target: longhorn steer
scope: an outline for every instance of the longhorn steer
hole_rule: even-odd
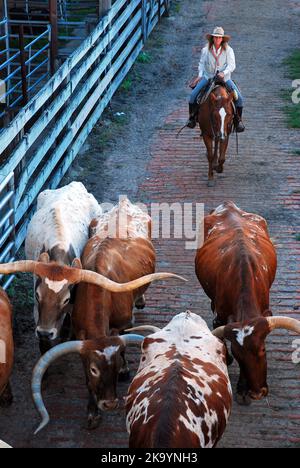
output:
[[[232,402],[232,392],[226,364],[226,350],[224,344],[211,333],[203,319],[195,314],[188,312],[175,316],[168,325],[161,330],[155,327],[142,326],[131,330],[148,330],[156,332],[144,340],[142,347],[142,355],[138,371],[129,388],[126,407],[127,417],[127,429],[130,435],[129,444],[130,448],[214,448],[225,430],[231,410]]]
[[[9,406],[12,402],[13,397],[12,396],[9,380],[12,371],[14,351],[12,325],[12,308],[8,297],[4,291],[0,287],[0,406]]]
[[[62,265],[80,266],[79,258],[88,239],[90,222],[93,218],[101,213],[101,209],[93,195],[89,194],[83,185],[77,181],[56,190],[46,190],[38,195],[37,210],[29,225],[25,245],[26,259],[44,262],[55,262]],[[68,318],[67,312],[70,311],[71,289],[65,282],[55,283],[42,279],[34,279],[34,313],[36,324],[36,334],[39,339],[41,352],[43,353],[62,340],[66,339],[69,331],[67,326]]]
[[[0,448],[13,448],[4,442],[0,440]]]
[[[136,302],[142,307],[144,293],[151,281],[176,276],[171,274],[153,274],[155,267],[155,251],[150,239],[150,218],[127,201],[91,224],[95,234],[87,244],[82,256],[83,267],[90,270],[91,275],[106,277],[109,284],[124,283],[128,284],[118,284],[118,289],[97,286],[90,284],[82,284],[78,286],[72,317],[73,328],[78,341],[71,342],[59,345],[48,352],[34,370],[32,389],[36,405],[44,420],[38,430],[48,423],[49,417],[41,398],[41,382],[43,374],[51,363],[61,355],[73,352],[80,353],[85,371],[87,384],[90,397],[88,407],[88,427],[93,428],[97,426],[100,418],[100,410],[116,409],[118,403],[116,389],[119,374],[127,374],[128,370],[125,359],[125,347],[129,340],[140,341],[143,337],[131,336],[118,336],[125,328],[132,324],[133,308]],[[118,225],[119,220],[126,220],[125,232],[128,238],[118,238],[119,231],[116,238],[107,238],[113,219],[117,220],[118,229],[124,234],[124,225]]]
[[[240,376],[237,388],[239,404],[249,404],[251,399],[258,400],[268,395],[267,374],[267,362],[265,346],[265,340],[270,332],[277,328],[283,328],[300,333],[300,323],[296,320],[284,317],[273,317],[269,307],[269,296],[271,286],[275,278],[277,263],[276,252],[269,235],[266,221],[260,216],[242,211],[231,201],[220,206],[205,218],[205,243],[197,252],[196,259],[196,274],[205,292],[211,300],[212,311],[217,315],[214,324],[215,328],[220,327],[214,332],[220,337],[227,339],[231,342],[232,352],[240,367]]]

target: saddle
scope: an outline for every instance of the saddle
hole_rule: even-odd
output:
[[[217,77],[212,77],[214,78],[209,79],[207,85],[202,89],[198,95],[197,100],[197,104],[200,105],[206,102],[209,96],[213,90],[219,86],[221,86],[225,88],[228,94],[232,91],[227,85],[225,81]],[[234,114],[236,110],[234,102],[233,103]],[[235,99],[236,101],[237,99],[237,95]]]

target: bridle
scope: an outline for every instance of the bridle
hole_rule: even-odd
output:
[[[212,104],[210,101],[209,105],[210,109],[209,115],[211,130],[213,137],[214,141],[217,142],[220,140],[220,137],[216,135],[214,125],[213,118],[212,107],[211,108]],[[226,132],[224,132],[225,134],[225,138],[228,138],[229,136],[228,132],[227,134],[227,129],[226,127]],[[232,133],[233,123],[233,119],[232,117],[231,129],[230,129]],[[234,118],[234,115],[233,116]],[[224,129],[225,131],[225,128]]]

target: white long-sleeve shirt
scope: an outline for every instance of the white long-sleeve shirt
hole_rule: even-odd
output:
[[[211,51],[209,49],[207,44],[202,50],[199,65],[199,77],[204,77],[207,79],[211,78],[215,75],[217,70],[224,73],[224,81],[231,79],[231,73],[235,70],[236,66],[235,59],[235,55],[233,50],[228,44],[226,49],[220,49],[218,54],[216,50],[214,45],[213,47],[213,51],[218,58],[218,62]]]

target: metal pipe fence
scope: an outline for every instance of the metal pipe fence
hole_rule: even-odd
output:
[[[24,241],[28,224],[35,206],[36,198],[42,189],[57,187],[106,107],[130,70],[140,53],[148,37],[165,12],[169,2],[162,0],[116,0],[89,35],[56,72],[48,82],[25,106],[5,129],[0,132],[0,200],[5,200],[0,217],[6,220],[3,226],[4,231],[0,233],[0,261],[8,261],[12,260]]]

